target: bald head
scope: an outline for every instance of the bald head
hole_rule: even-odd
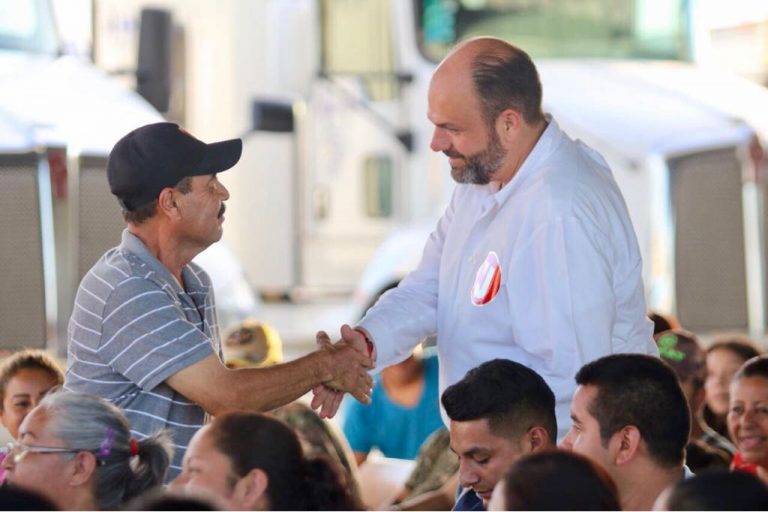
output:
[[[459,43],[452,48],[443,60],[443,63],[455,57],[469,58],[471,61],[476,56],[481,54],[496,55],[500,57],[510,57],[514,54],[523,51],[503,40],[495,37],[482,36],[469,39]]]
[[[432,79],[432,85],[451,79],[457,86],[454,91],[471,90],[474,97],[478,99],[482,114],[487,123],[492,124],[501,112],[510,108],[520,113],[528,124],[533,125],[543,121],[541,83],[535,66],[529,56],[522,50],[498,38],[486,37],[478,37],[463,42],[454,47],[439,65]]]

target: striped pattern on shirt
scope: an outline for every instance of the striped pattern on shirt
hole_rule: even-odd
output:
[[[65,381],[65,389],[101,396],[123,409],[128,417],[134,437],[142,439],[162,428],[170,429],[176,451],[167,476],[168,482],[179,474],[185,450],[192,436],[207,421],[204,410],[165,384],[167,378],[214,353],[221,357],[219,333],[210,279],[202,268],[191,262],[182,272],[185,290],[162,264],[151,254],[140,239],[125,230],[121,245],[106,252],[84,277],[80,283],[68,329],[68,368]]]

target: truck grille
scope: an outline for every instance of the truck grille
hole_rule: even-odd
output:
[[[31,153],[15,155],[0,155],[0,203],[2,210],[0,217],[0,266],[2,273],[0,300],[0,347],[7,349],[26,347],[43,348],[46,343],[45,293],[38,183],[37,185],[38,155]]]
[[[125,226],[121,213],[121,209],[115,196],[111,194],[106,177],[106,157],[82,157],[80,166],[78,215],[79,225],[77,283],[106,250],[116,246],[120,243],[121,233]]]
[[[748,330],[748,320],[741,167],[734,148],[683,156],[669,161],[672,208],[675,227],[675,259],[677,316],[682,326],[695,332],[703,332],[726,329]]]
[[[118,202],[110,192],[106,175],[106,156],[80,156],[76,197],[68,197],[69,208],[73,208],[76,225],[69,226],[69,216],[60,216],[56,218],[60,228],[73,242],[65,245],[73,253],[57,255],[58,272],[67,279],[61,279],[65,284],[58,289],[59,305],[59,321],[58,332],[61,339],[66,341],[66,329],[72,310],[77,288],[82,278],[105,251],[119,244],[122,231],[125,227]]]

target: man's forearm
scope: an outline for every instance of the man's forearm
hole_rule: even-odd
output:
[[[263,412],[269,411],[293,401],[310,391],[314,386],[331,380],[334,376],[330,371],[330,355],[323,351],[317,351],[292,361],[266,368],[250,368],[233,370],[236,384],[232,398],[232,409],[253,410]]]
[[[341,342],[335,345],[324,344],[320,350],[291,362],[268,368],[236,370],[243,373],[234,379],[237,389],[236,408],[263,411],[270,410],[294,400],[318,385],[324,385],[336,390],[352,394],[356,399],[369,404],[373,382],[367,370],[373,366],[371,360],[346,343]]]
[[[320,384],[350,393],[357,399],[366,403],[370,401],[372,380],[367,371],[372,365],[371,360],[352,347],[343,343],[335,345],[325,345],[319,350],[293,361],[266,368],[227,369],[214,354],[168,377],[167,384],[213,415],[232,410],[267,411],[293,401]]]

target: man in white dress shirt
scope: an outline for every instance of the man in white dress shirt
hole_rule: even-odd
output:
[[[448,207],[427,242],[420,265],[394,289],[384,295],[354,329],[342,326],[342,338],[375,355],[378,369],[404,360],[419,341],[436,332],[440,366],[440,391],[459,380],[470,369],[489,359],[504,358],[522,363],[541,374],[555,393],[560,437],[570,428],[569,406],[575,387],[573,376],[585,364],[604,355],[622,352],[656,353],[651,322],[647,319],[639,248],[623,197],[604,158],[581,142],[571,140],[541,108],[542,90],[536,67],[525,52],[501,40],[486,37],[469,40],[455,48],[438,67],[430,83],[427,116],[435,126],[431,148],[448,156],[453,178],[458,182]],[[313,404],[325,415],[333,414],[341,396],[318,386]]]

